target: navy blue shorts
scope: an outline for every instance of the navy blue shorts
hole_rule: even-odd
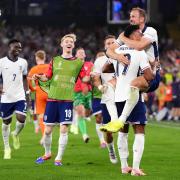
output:
[[[103,123],[104,124],[106,124],[111,121],[111,118],[107,109],[106,104],[101,104],[102,109]]]
[[[99,114],[102,113],[101,101],[102,100],[98,98],[94,98],[92,101],[92,109],[93,115]]]
[[[152,92],[156,90],[159,86],[159,84],[161,80],[160,72],[158,71],[156,71],[156,74],[154,79],[150,81],[149,88],[147,92],[148,94],[148,92]]]
[[[143,125],[147,123],[146,112],[146,110],[144,102],[139,101],[134,108],[131,113],[126,122],[128,123],[135,124],[141,124]],[[125,103],[126,102],[116,102],[117,111],[118,113],[118,117],[120,116],[123,110]]]
[[[2,119],[5,120],[11,118],[14,112],[18,114],[22,114],[22,115],[26,116],[27,108],[27,104],[25,100],[20,100],[22,101],[18,101],[13,103],[1,103],[0,110]]]
[[[44,123],[48,125],[54,125],[58,123],[63,124],[70,124],[72,123],[73,109],[73,102],[56,101],[47,101],[46,108],[44,116]]]

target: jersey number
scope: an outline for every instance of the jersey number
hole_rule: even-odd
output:
[[[13,81],[15,81],[16,75],[17,74],[13,74]]]
[[[129,65],[125,65],[123,70],[122,75],[126,75],[128,70]],[[123,56],[127,57],[128,60],[131,61],[131,55],[130,54],[126,54]]]
[[[66,109],[65,111],[66,115],[66,118],[70,118],[72,115],[72,111],[69,109],[70,110]]]

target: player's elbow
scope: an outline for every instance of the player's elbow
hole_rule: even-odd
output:
[[[144,78],[148,81],[150,81],[154,79],[154,77],[153,73],[147,73],[149,74],[144,74]]]
[[[154,75],[150,68],[149,68],[145,70],[144,73],[144,78],[148,81],[150,81],[154,79]]]

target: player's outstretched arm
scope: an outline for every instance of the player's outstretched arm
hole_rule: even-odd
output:
[[[151,40],[147,38],[142,37],[140,41],[130,39],[124,36],[124,33],[121,33],[118,38],[118,39],[130,47],[140,51],[141,50],[143,50],[151,44]]]

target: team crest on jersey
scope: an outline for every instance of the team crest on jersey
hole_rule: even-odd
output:
[[[19,70],[22,71],[22,66],[19,66]]]

